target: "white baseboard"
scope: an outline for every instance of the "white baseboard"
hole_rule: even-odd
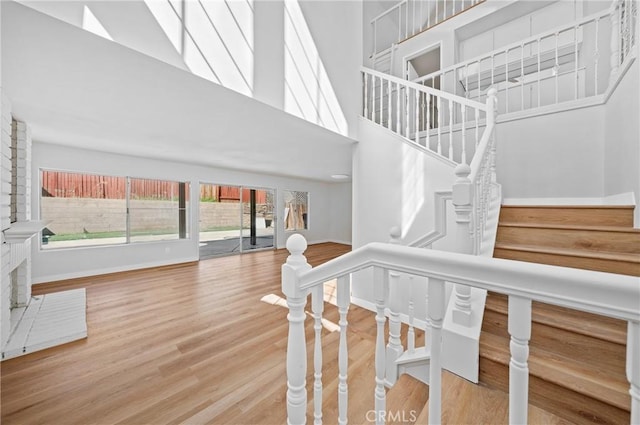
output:
[[[190,257],[186,258],[180,258],[167,261],[160,261],[143,263],[132,265],[121,266],[98,269],[87,271],[75,272],[53,275],[49,275],[33,278],[33,284],[42,284],[57,281],[78,278],[95,276],[114,273],[158,267],[198,261],[198,257]]]

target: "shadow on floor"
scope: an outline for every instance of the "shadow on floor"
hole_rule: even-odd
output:
[[[241,252],[240,251],[240,238],[231,238],[227,239],[210,241],[204,241],[200,243],[199,253],[201,259]],[[242,237],[242,251],[244,252],[252,250],[270,248],[274,246],[274,242],[273,235],[269,235],[265,236],[260,236],[256,237],[256,244],[251,246],[250,237]]]

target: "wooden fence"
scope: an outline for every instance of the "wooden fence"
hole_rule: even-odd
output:
[[[118,199],[126,199],[126,177],[118,177],[50,171],[42,171],[42,195],[46,197],[73,198]],[[165,200],[178,199],[179,182],[148,179],[142,179],[130,178],[132,199],[160,199]],[[203,184],[200,187],[200,199],[207,201],[231,202],[240,200],[240,188],[236,186],[223,186]],[[256,203],[261,204],[266,203],[266,190],[256,190]],[[250,198],[250,189],[243,189],[242,198],[244,202],[248,202]],[[189,195],[187,190],[187,200]]]

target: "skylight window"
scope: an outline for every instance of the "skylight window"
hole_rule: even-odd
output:
[[[113,41],[112,37],[110,35],[101,23],[85,4],[83,14],[83,19],[82,26],[84,30],[91,32],[97,35],[107,39]]]

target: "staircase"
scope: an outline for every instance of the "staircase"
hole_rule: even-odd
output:
[[[534,301],[532,309],[532,334],[530,344],[530,403],[575,423],[629,423],[630,400],[628,383],[625,374],[626,338],[626,322],[541,303]],[[548,264],[636,276],[640,276],[640,229],[633,229],[633,207],[621,206],[502,206],[493,257],[513,260]],[[509,336],[507,330],[507,297],[490,292],[487,300],[480,344],[480,381],[490,387],[507,391],[509,378]]]

